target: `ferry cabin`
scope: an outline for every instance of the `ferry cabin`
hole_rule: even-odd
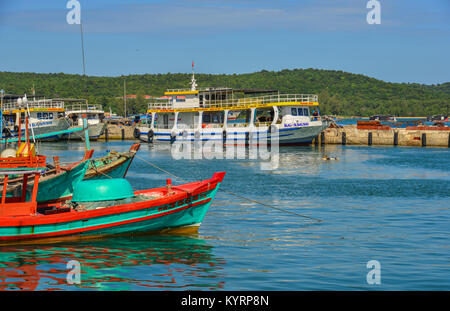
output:
[[[58,119],[64,118],[64,103],[62,100],[44,99],[37,100],[28,100],[26,105],[21,103],[20,105],[18,101],[3,104],[4,134],[13,134],[13,136],[18,134],[20,119],[22,124],[20,126],[23,132],[25,129],[25,114],[28,106],[29,114],[30,112],[29,123],[29,127],[37,130],[38,129],[55,126]]]
[[[196,90],[194,83],[192,89],[178,90],[169,90],[160,98],[154,98],[149,105],[148,116],[148,125],[140,127],[137,131],[138,137],[142,140],[150,142],[156,141],[193,140],[219,140],[232,139],[238,143],[249,138],[249,133],[258,133],[258,137],[277,131],[281,144],[309,144],[328,124],[322,121],[319,115],[317,95],[289,94],[281,94],[275,90],[240,89],[236,90],[229,88],[207,88]]]

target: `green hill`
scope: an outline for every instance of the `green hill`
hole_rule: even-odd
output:
[[[374,114],[393,114],[399,116],[424,116],[441,113],[446,113],[450,102],[450,82],[437,85],[432,85],[401,83],[389,83],[362,75],[338,71],[310,69],[295,69],[276,72],[264,70],[256,73],[227,75],[221,74],[195,74],[199,87],[212,86],[222,86],[236,88],[258,88],[277,89],[284,93],[306,93],[319,94],[320,109],[322,114],[352,115],[367,116]],[[102,104],[107,111],[111,107],[113,112],[122,113],[123,101],[123,83],[125,78],[127,83],[127,94],[138,94],[137,100],[129,104],[129,113],[143,113],[146,109],[146,102],[141,95],[148,94],[160,97],[167,88],[189,88],[190,74],[149,74],[114,77],[83,76],[59,73],[52,74],[0,72],[0,87],[10,94],[31,94],[31,90],[34,84],[37,95],[43,95],[47,97],[87,98],[90,103]]]

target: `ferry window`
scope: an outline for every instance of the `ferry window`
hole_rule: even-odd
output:
[[[305,117],[306,116],[309,116],[309,109],[308,108],[303,108]]]
[[[43,119],[48,119],[48,113],[43,113]]]
[[[291,112],[292,116],[297,116],[297,108],[291,108]]]
[[[298,112],[298,116],[303,116],[304,114],[303,113],[303,109],[301,108],[297,108]]]
[[[210,120],[210,115],[207,115],[207,114],[203,116],[203,121],[206,122],[210,122],[211,118]]]
[[[40,119],[42,119],[42,113],[40,112],[37,113],[37,118]]]
[[[53,119],[53,113],[49,113],[49,119]]]

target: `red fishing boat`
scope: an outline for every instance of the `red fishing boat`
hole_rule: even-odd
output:
[[[24,194],[20,197],[8,198],[3,195],[0,207],[0,240],[15,240],[36,239],[74,235],[109,235],[127,233],[150,232],[165,232],[170,231],[193,232],[197,231],[224,177],[225,172],[215,173],[211,179],[174,186],[168,181],[165,187],[138,191],[133,191],[126,179],[89,180],[80,182],[76,187],[71,200],[61,201],[38,205],[36,199],[39,181],[39,170],[24,171],[24,183],[26,183],[30,174],[34,175],[34,186],[31,198],[27,202]],[[6,174],[17,173],[17,171],[1,172]],[[7,174],[3,182],[7,184]]]

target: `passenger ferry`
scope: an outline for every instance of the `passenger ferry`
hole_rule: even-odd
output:
[[[148,106],[147,123],[142,122],[135,128],[134,136],[145,142],[173,142],[177,140],[200,141],[217,140],[234,144],[243,144],[256,137],[258,144],[262,138],[266,139],[278,136],[280,145],[295,145],[310,144],[318,134],[329,126],[328,121],[322,119],[318,110],[318,95],[305,94],[281,94],[275,90],[245,89],[234,89],[222,87],[197,88],[196,80],[193,73],[190,89],[168,89],[161,98],[153,98]]]
[[[21,124],[20,128],[23,135],[25,132],[25,114],[28,109],[29,111],[29,125],[30,135],[39,136],[45,134],[55,133],[55,135],[48,135],[44,138],[40,138],[40,140],[58,140],[64,135],[58,132],[60,132],[68,129],[70,125],[64,117],[64,99],[36,99],[35,97],[32,99],[27,99],[25,95],[24,99],[18,98],[3,104],[3,137],[8,138],[19,137],[19,120],[21,120]]]
[[[105,118],[105,113],[100,105],[96,105],[88,104],[86,100],[82,103],[76,103],[66,107],[66,117],[72,127],[78,127],[83,126],[83,115],[86,115],[88,127],[88,135],[91,140],[95,140],[99,138],[104,132],[106,125],[103,121]],[[67,135],[67,139],[74,139],[76,140],[84,138],[84,132],[75,132]]]

